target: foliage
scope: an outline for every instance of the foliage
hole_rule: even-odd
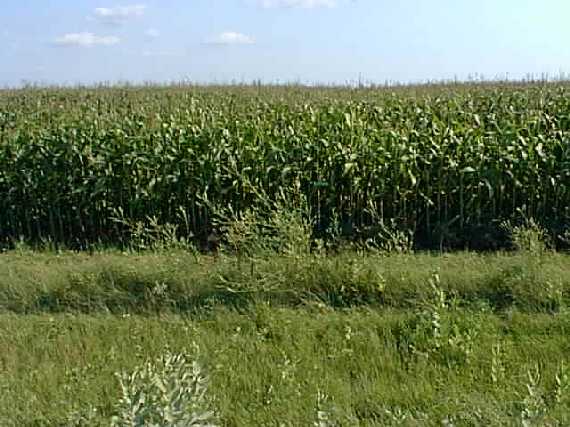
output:
[[[183,354],[173,354],[167,353],[158,358],[154,363],[148,362],[131,373],[122,373],[118,375],[122,393],[117,406],[118,413],[113,419],[112,425],[118,427],[192,427],[213,427],[214,412],[210,410],[207,395],[207,381],[198,362]]]
[[[336,217],[343,238],[367,240],[378,225],[397,225],[396,243],[407,251],[410,232],[416,247],[459,248],[497,248],[505,245],[494,224],[517,217],[519,211],[556,231],[567,228],[570,202],[569,97],[566,83],[550,85],[457,86],[403,90],[316,88],[213,87],[40,89],[34,88],[0,93],[0,241],[55,242],[78,248],[127,242],[132,236],[133,228],[115,220],[118,211],[127,224],[170,224],[178,236],[204,243],[213,227],[214,210],[231,208],[238,218],[263,205],[260,193],[275,201],[279,194],[299,193],[306,202],[315,237],[325,238]],[[376,215],[368,210],[375,205]]]
[[[483,310],[473,313],[455,307],[453,322],[479,330],[467,360],[458,357],[458,346],[444,343],[449,323],[442,317],[439,337],[426,334],[422,346],[430,351],[429,357],[409,353],[402,344],[402,324],[416,322],[418,313],[402,310],[353,309],[320,311],[311,307],[284,309],[263,304],[244,310],[219,309],[199,316],[73,315],[0,315],[0,346],[11,351],[2,353],[0,383],[0,419],[4,425],[108,426],[113,416],[115,425],[190,425],[210,424],[244,426],[273,424],[326,426],[469,425],[568,425],[570,412],[567,340],[568,315],[511,312],[497,314]],[[200,359],[208,362],[207,392],[202,362],[195,358],[195,343],[200,347]]]

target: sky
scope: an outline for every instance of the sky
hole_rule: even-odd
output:
[[[462,80],[478,77],[519,79],[529,75],[557,77],[570,71],[570,0],[140,0],[131,1],[99,0],[0,0],[0,86],[16,86],[24,82],[44,84],[90,84],[100,82],[167,82],[178,81],[222,83],[261,81],[267,83],[283,83],[287,82],[340,84],[431,81],[456,78]]]

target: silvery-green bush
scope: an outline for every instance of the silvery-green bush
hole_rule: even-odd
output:
[[[112,421],[112,426],[153,427],[167,426],[172,427],[206,427],[215,426],[215,415],[210,405],[211,403],[207,395],[207,379],[200,364],[187,355],[167,353],[152,362],[148,362],[138,367],[131,373],[125,372],[118,374],[121,390],[121,396],[116,407],[117,412]]]

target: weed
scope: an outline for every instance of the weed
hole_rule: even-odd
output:
[[[167,353],[153,362],[148,362],[144,365],[135,369],[132,373],[124,373],[118,374],[121,391],[121,396],[117,406],[117,414],[113,419],[112,425],[119,427],[128,426],[138,427],[149,426],[205,427],[214,426],[214,413],[210,408],[210,403],[207,394],[207,380],[199,363],[188,355]]]

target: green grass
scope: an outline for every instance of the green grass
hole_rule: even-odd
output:
[[[570,129],[568,83],[459,85],[381,89],[246,87],[59,88],[0,91],[0,289],[0,425],[12,426],[218,426],[278,425],[283,426],[561,426],[570,425],[570,343],[570,255],[563,250],[570,244],[568,133]],[[438,252],[416,252],[425,247]],[[495,250],[476,253],[466,249]]]
[[[214,258],[174,250],[142,254],[109,252],[90,254],[21,251],[0,254],[0,424],[5,425],[107,425],[121,410],[122,394],[118,374],[131,372],[167,354],[186,354],[198,363],[209,382],[204,404],[214,411],[217,425],[238,426],[261,425],[320,425],[366,426],[403,425],[441,425],[446,420],[456,425],[568,425],[570,401],[568,372],[570,319],[567,309],[570,286],[570,256],[556,253],[379,255],[349,252],[334,255],[271,255],[242,258],[224,255]],[[151,372],[163,372],[149,364]],[[150,387],[142,378],[140,387]]]
[[[485,303],[495,312],[513,307],[528,312],[555,312],[567,304],[570,293],[570,257],[566,254],[547,253],[540,255],[530,253],[478,254],[474,253],[395,255],[347,252],[336,255],[271,255],[241,259],[224,255],[217,258],[174,251],[140,254],[108,252],[91,255],[71,252],[58,255],[51,253],[23,252],[0,255],[0,309],[9,312],[26,314],[67,312],[76,313],[124,313],[152,314],[157,312],[174,313],[199,313],[211,306],[221,305],[238,308],[259,302],[268,302],[275,306],[294,307],[310,304],[341,308],[360,306],[401,309],[414,307],[430,293],[430,283],[437,273],[442,289],[464,305]]]
[[[342,425],[398,425],[396,413],[409,418],[407,425],[440,425],[443,419],[455,420],[456,425],[520,425],[525,411],[536,407],[538,425],[568,425],[570,405],[566,388],[559,403],[551,400],[556,390],[555,379],[562,363],[568,363],[570,322],[568,315],[525,314],[514,311],[505,316],[488,313],[464,312],[451,314],[446,322],[463,324],[475,335],[467,358],[460,344],[431,350],[428,354],[411,352],[403,341],[416,337],[412,344],[423,345],[410,325],[417,320],[414,314],[403,311],[358,309],[326,313],[305,309],[271,309],[259,304],[244,312],[217,310],[201,318],[190,318],[173,315],[154,317],[94,315],[15,316],[5,314],[0,317],[1,378],[0,419],[3,425],[71,425],[71,419],[90,419],[85,425],[108,425],[121,394],[116,373],[132,369],[169,351],[177,353],[193,352],[199,347],[199,360],[209,378],[208,393],[220,424],[229,426],[270,425],[310,426],[316,421],[318,392],[328,397],[322,408]],[[535,403],[530,402],[528,374],[539,370],[541,377]]]

